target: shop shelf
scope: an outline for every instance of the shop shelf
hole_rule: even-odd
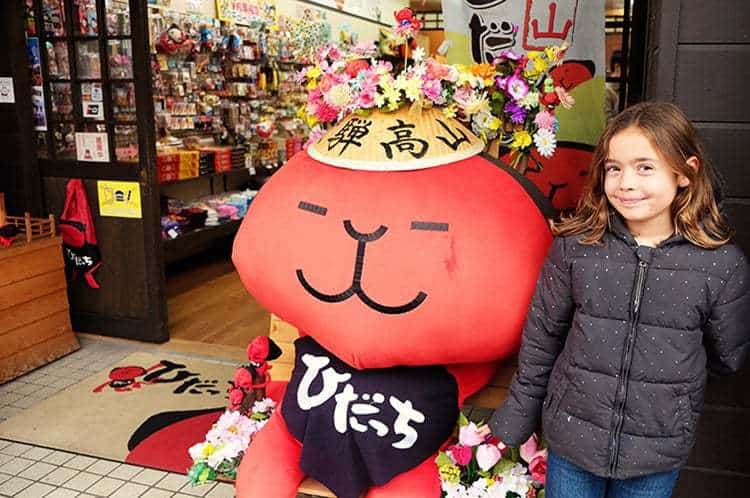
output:
[[[164,259],[166,264],[186,258],[204,251],[210,248],[217,240],[234,236],[241,225],[242,219],[238,220],[233,220],[215,227],[207,227],[186,233],[174,239],[166,240],[163,242],[164,254]]]

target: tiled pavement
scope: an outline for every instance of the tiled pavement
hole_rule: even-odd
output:
[[[53,498],[94,497],[129,498],[186,498],[200,496],[215,498],[234,498],[233,486],[225,483],[213,483],[198,487],[191,486],[184,475],[171,473],[24,444],[4,440],[0,433],[0,496],[22,498]],[[81,349],[59,360],[0,386],[0,421],[9,418],[78,381],[110,366],[136,350],[147,350],[149,346],[133,343],[118,343],[81,337]]]

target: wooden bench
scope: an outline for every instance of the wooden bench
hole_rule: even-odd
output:
[[[500,365],[495,376],[489,384],[466,400],[463,412],[471,421],[487,421],[492,412],[506,397],[512,376],[516,369],[517,362],[515,357]],[[276,316],[272,314],[270,324],[270,336],[282,351],[281,357],[274,361],[271,373],[274,380],[290,380],[294,362],[294,341],[299,337],[297,329]],[[337,498],[330,490],[314,479],[307,478],[301,484],[299,488],[300,493],[313,496]]]

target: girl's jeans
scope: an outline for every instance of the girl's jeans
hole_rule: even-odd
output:
[[[679,473],[679,469],[627,479],[610,479],[597,476],[579,467],[550,451],[548,457],[545,492],[547,498],[669,498]]]

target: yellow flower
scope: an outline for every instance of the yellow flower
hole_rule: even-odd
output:
[[[394,109],[394,106],[398,106],[401,99],[401,95],[400,91],[392,82],[388,82],[384,84],[381,82],[383,97],[387,100],[389,104],[389,108]]]
[[[211,443],[207,443],[203,448],[202,453],[204,457],[207,457],[213,454],[215,450],[215,446]]]
[[[557,60],[560,52],[560,48],[555,46],[548,46],[550,47],[546,47],[544,51],[547,58],[550,62],[554,64]]]
[[[460,476],[460,468],[455,465],[443,465],[439,467],[439,473],[442,480],[455,483],[459,482]]]
[[[420,97],[421,93],[422,79],[414,77],[407,80],[404,89],[406,96],[409,100],[413,102]]]
[[[306,87],[308,90],[312,90],[316,89],[318,85],[318,81],[316,79],[313,79],[309,80],[306,86]]]
[[[449,106],[445,107],[444,107],[442,111],[444,116],[447,118],[453,118],[456,116],[457,112],[457,108],[456,104],[450,104]]]
[[[528,131],[524,130],[520,130],[513,133],[513,141],[510,145],[511,148],[516,149],[524,149],[530,146],[532,142],[532,138]]]
[[[316,79],[321,76],[322,72],[318,66],[315,66],[307,70],[306,77],[309,79]]]
[[[499,130],[502,125],[502,121],[496,117],[494,117],[488,121],[487,126],[489,130],[495,131]]]

